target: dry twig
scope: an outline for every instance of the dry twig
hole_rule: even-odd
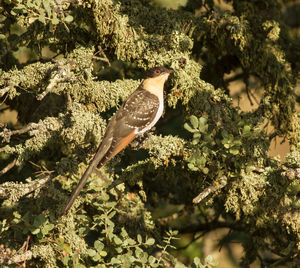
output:
[[[193,203],[197,204],[210,194],[215,192],[220,189],[226,186],[227,184],[227,178],[226,176],[222,176],[218,181],[216,181],[211,185],[205,189],[197,196],[193,199]]]
[[[4,174],[14,167],[16,163],[17,159],[16,157],[12,162],[9,163],[6,167],[1,170],[0,171],[0,176]]]
[[[43,99],[49,92],[51,92],[54,87],[56,87],[57,84],[63,82],[70,81],[71,77],[70,65],[63,61],[59,62],[58,61],[56,67],[52,70],[51,79],[50,77],[49,83],[45,90],[40,94],[36,97],[39,101]]]

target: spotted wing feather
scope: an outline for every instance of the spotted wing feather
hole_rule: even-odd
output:
[[[122,122],[124,127],[128,127],[131,129],[135,129],[137,133],[141,131],[152,123],[158,111],[160,103],[158,97],[143,89],[139,89],[133,93],[130,97],[123,105],[122,109],[120,109],[120,113],[117,114],[117,121]],[[122,133],[123,129],[117,127],[116,131],[120,134]]]
[[[129,143],[132,141],[135,136],[149,125],[154,119],[158,110],[159,106],[159,101],[157,97],[150,93],[146,91],[141,89],[134,92],[127,100],[112,118],[107,128],[105,135],[101,144],[96,154],[100,153],[98,159],[99,161],[97,167],[99,168],[113,157]],[[109,146],[109,150],[104,150],[107,148],[107,144]]]

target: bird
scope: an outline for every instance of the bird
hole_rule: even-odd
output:
[[[164,97],[163,93],[164,85],[170,74],[175,71],[162,66],[149,69],[145,78],[138,87],[125,101],[109,121],[103,138],[87,168],[73,192],[66,206],[63,213],[65,216],[72,206],[75,200],[86,183],[91,173],[97,168],[99,169],[109,161],[130,143],[133,139],[149,130],[155,125],[162,115],[164,108]]]

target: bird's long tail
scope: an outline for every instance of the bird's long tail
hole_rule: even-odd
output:
[[[66,215],[68,211],[71,207],[73,204],[75,200],[86,183],[89,177],[94,170],[97,165],[99,169],[105,162],[102,162],[100,158],[99,160],[99,151],[98,151],[93,158],[90,163],[88,167],[82,176],[78,184],[72,193],[71,197],[64,209],[63,215]]]

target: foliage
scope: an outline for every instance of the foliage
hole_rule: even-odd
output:
[[[175,10],[162,8],[157,1],[115,0],[61,1],[19,0],[15,1],[5,0],[0,8],[0,98],[8,107],[18,112],[18,126],[1,125],[0,211],[0,263],[4,266],[24,265],[30,267],[210,267],[218,265],[211,255],[204,256],[200,247],[198,257],[180,256],[176,242],[188,233],[200,240],[205,233],[227,227],[231,231],[219,242],[223,246],[238,241],[245,250],[240,265],[245,268],[258,259],[262,266],[281,264],[295,266],[299,263],[300,241],[299,189],[300,177],[300,121],[294,105],[298,100],[295,89],[300,69],[299,33],[290,22],[293,14],[288,4],[281,1],[225,1],[230,8],[226,9],[216,1],[187,1]],[[108,120],[128,95],[138,87],[143,70],[158,65],[165,65],[176,70],[166,85],[165,99],[166,111],[156,129],[143,141],[134,141],[135,145],[126,149],[100,170],[100,174],[93,174],[67,216],[61,216],[62,210],[95,149],[102,139]],[[248,94],[259,86],[265,90],[257,108],[249,112],[243,112],[233,105],[229,93],[229,83],[238,80],[242,81]],[[270,141],[279,136],[288,140],[291,150],[284,163],[268,156]],[[207,191],[222,177],[226,177],[226,184],[211,193],[206,201],[195,206],[192,201],[199,193]],[[268,134],[266,130],[266,124],[272,124],[275,132]],[[233,78],[225,78],[228,73],[234,73]]]

